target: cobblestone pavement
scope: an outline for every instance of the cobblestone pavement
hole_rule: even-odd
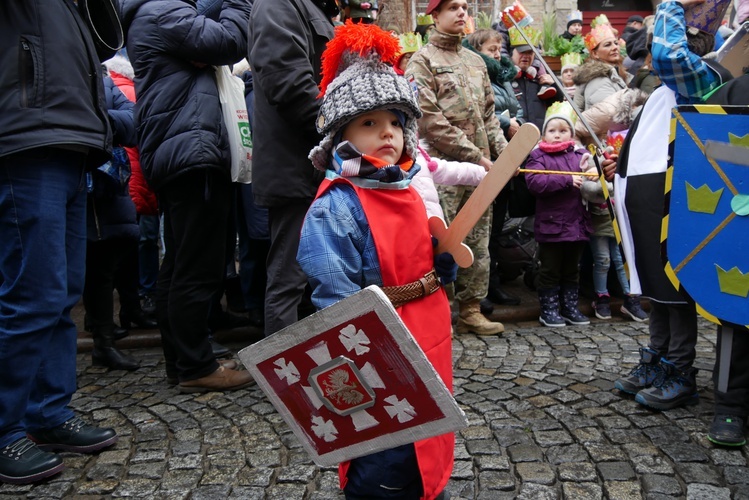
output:
[[[698,346],[700,405],[662,413],[646,410],[613,389],[613,381],[638,360],[637,348],[647,341],[647,325],[621,321],[595,322],[590,326],[559,329],[539,328],[535,322],[509,326],[501,337],[458,336],[454,344],[456,398],[467,414],[470,425],[457,435],[455,468],[448,489],[453,498],[477,499],[700,498],[708,499],[749,498],[749,473],[746,449],[728,450],[712,447],[705,434],[712,417],[711,369],[714,358],[715,328],[702,321]],[[336,468],[320,469],[313,464],[258,388],[224,394],[182,395],[166,384],[160,350],[152,348],[132,351],[142,362],[142,368],[132,373],[91,367],[89,354],[78,355],[79,391],[72,403],[79,412],[99,424],[116,427],[121,437],[116,446],[95,456],[64,454],[67,470],[48,482],[32,486],[0,485],[0,498],[123,497],[186,499],[248,498],[253,499],[338,499]]]

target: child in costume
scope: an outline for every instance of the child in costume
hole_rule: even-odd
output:
[[[395,290],[423,279],[422,295],[397,307],[398,313],[448,388],[452,388],[451,335],[450,307],[442,284],[454,280],[457,269],[450,254],[434,255],[433,240],[429,232],[424,203],[409,183],[420,167],[413,161],[417,154],[416,120],[422,114],[407,80],[395,73],[392,67],[399,51],[398,40],[374,25],[348,24],[337,28],[323,55],[322,101],[316,128],[325,138],[309,153],[313,166],[325,172],[325,178],[303,224],[297,258],[313,289],[312,300],[317,308],[324,308],[370,285],[382,286],[391,298]],[[448,482],[453,467],[454,435],[449,433],[355,459],[340,465],[341,485],[347,498],[439,498]]]
[[[541,309],[540,323],[550,327],[563,327],[567,323],[575,325],[589,325],[589,319],[578,309],[579,281],[579,262],[586,244],[593,229],[590,216],[581,196],[582,176],[559,174],[526,173],[526,180],[529,190],[536,198],[536,216],[534,226],[535,237],[539,245],[539,258],[541,262],[538,274],[537,290]],[[587,154],[584,149],[577,147],[573,139],[575,115],[570,104],[565,101],[550,106],[546,114],[539,146],[531,152],[526,168],[530,170],[577,172],[587,168]]]

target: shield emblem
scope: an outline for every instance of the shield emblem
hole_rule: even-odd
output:
[[[673,111],[670,157],[666,180],[667,208],[663,221],[662,241],[666,257],[666,272],[674,285],[682,288],[694,299],[701,315],[716,323],[749,324],[749,169],[737,157],[749,157],[749,109],[745,106],[677,106]],[[716,153],[729,151],[733,154]]]
[[[321,466],[330,466],[364,455],[461,429],[467,425],[466,417],[385,295],[378,287],[371,286],[278,332],[271,336],[240,351],[239,357],[314,461]]]

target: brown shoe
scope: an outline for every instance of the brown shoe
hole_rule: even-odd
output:
[[[180,392],[185,393],[202,393],[215,391],[217,392],[235,390],[247,387],[255,383],[251,375],[246,371],[240,371],[232,369],[228,369],[223,366],[219,366],[219,368],[211,374],[201,378],[193,380],[180,382],[179,387]]]
[[[480,300],[473,300],[468,302],[461,302],[459,305],[459,315],[456,327],[456,333],[460,334],[471,333],[479,335],[494,335],[502,333],[505,330],[503,324],[499,322],[493,322],[487,319],[480,311]]]
[[[231,359],[217,359],[216,361],[222,366],[227,369],[233,370],[238,368],[239,364],[235,360]],[[167,384],[171,386],[175,386],[180,382],[175,374],[174,376],[167,375]]]

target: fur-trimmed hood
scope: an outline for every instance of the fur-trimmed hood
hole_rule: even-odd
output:
[[[589,59],[579,67],[573,80],[576,85],[583,85],[597,78],[604,77],[610,78],[614,75],[616,75],[616,69],[611,65],[597,60]]]
[[[133,67],[129,60],[123,56],[119,55],[115,55],[114,57],[103,62],[103,64],[107,69],[108,72],[113,72],[123,76],[131,80],[134,80],[134,72]]]
[[[638,89],[632,89],[628,88],[621,91],[613,117],[613,121],[621,126],[625,129],[629,128],[646,100],[647,100],[648,94]]]

